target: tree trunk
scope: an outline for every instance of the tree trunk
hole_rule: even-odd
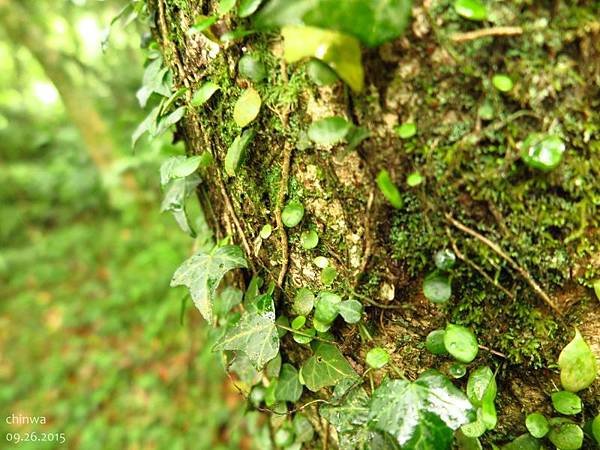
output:
[[[596,353],[600,354],[600,307],[590,288],[600,269],[597,251],[600,159],[599,128],[599,26],[593,19],[594,1],[569,7],[561,2],[505,7],[500,25],[524,26],[513,35],[463,35],[458,31],[480,28],[457,16],[445,2],[414,2],[412,23],[403,37],[373,49],[362,49],[366,89],[356,94],[341,82],[319,88],[308,77],[305,62],[286,64],[282,58],[282,41],[278,34],[255,34],[229,44],[216,44],[200,33],[188,33],[197,16],[213,13],[215,2],[151,0],[147,3],[155,18],[156,36],[175,75],[175,87],[186,86],[193,92],[204,81],[214,81],[222,88],[203,108],[190,108],[180,127],[191,155],[209,150],[216,162],[201,186],[203,207],[218,237],[229,235],[243,248],[252,267],[247,276],[257,272],[278,285],[277,312],[291,317],[290,303],[299,287],[334,290],[343,296],[360,298],[366,309],[365,323],[375,342],[360,340],[358,327],[337,322],[333,332],[340,349],[359,373],[365,370],[364,353],[375,344],[385,347],[407,378],[414,379],[427,367],[448,368],[449,362],[425,352],[423,345],[427,333],[452,321],[473,328],[483,349],[476,364],[498,367],[499,417],[495,437],[499,443],[524,431],[524,414],[538,410],[550,412],[548,398],[558,374],[548,369],[577,326]],[[257,132],[242,168],[231,178],[223,169],[227,149],[240,130],[232,120],[233,107],[243,89],[252,84],[237,73],[238,59],[249,52],[261,59],[268,69],[268,81],[254,84],[264,102],[253,127]],[[546,173],[527,167],[519,157],[518,143],[534,132],[560,133],[568,147],[559,169]],[[327,148],[308,142],[305,131],[315,120],[336,115],[368,130],[371,136],[350,152],[340,145]],[[425,299],[422,288],[424,276],[435,269],[433,255],[441,249],[452,249],[459,259],[451,274],[453,293],[449,302],[439,306]],[[388,170],[400,190],[402,207],[393,209],[374,181],[382,169]],[[288,229],[281,224],[281,208],[292,199],[302,202],[306,211],[301,225]],[[324,286],[314,257],[325,256],[338,273],[331,286]],[[305,355],[289,337],[283,340],[283,358],[299,365]],[[598,382],[582,395],[589,415],[596,414],[600,392]],[[508,73],[516,84],[508,93],[497,90],[490,81],[495,73]],[[245,22],[231,14],[210,29],[219,36]],[[310,228],[318,232],[319,244],[313,251],[302,248],[300,234]],[[395,127],[409,121],[417,124],[416,136],[400,139]],[[405,181],[412,172],[419,172],[425,180],[412,188]],[[268,239],[261,239],[258,232],[268,223],[276,230]],[[480,107],[491,108],[493,119]]]

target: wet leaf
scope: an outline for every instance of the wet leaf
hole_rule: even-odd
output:
[[[561,383],[564,389],[572,392],[576,392],[586,388],[594,382],[598,371],[596,358],[588,344],[585,341],[578,330],[576,329],[574,338],[561,352],[559,356],[558,363],[560,370]]]
[[[373,428],[392,435],[405,450],[430,449],[450,449],[454,430],[471,421],[475,418],[475,411],[465,395],[440,373],[433,370],[427,370],[415,381],[385,379],[382,383],[374,392],[370,403],[369,416],[370,423]]]
[[[487,19],[487,10],[484,4],[479,0],[456,0],[454,4],[454,8],[457,13],[463,17],[471,20],[478,21],[482,21]]]
[[[298,378],[298,372],[295,367],[288,363],[284,363],[281,369],[281,371],[275,392],[275,399],[282,401],[288,401],[294,403],[298,401],[301,397],[303,388]]]
[[[530,414],[526,417],[526,425],[527,429],[532,436],[536,438],[542,438],[548,433],[550,428],[548,421],[545,416],[537,412]]]
[[[518,437],[510,443],[503,446],[502,450],[541,450],[541,441],[528,434],[525,434]]]
[[[445,303],[450,299],[452,292],[450,280],[446,275],[436,270],[425,277],[423,284],[423,295],[429,300],[434,303]]]
[[[346,323],[353,324],[358,323],[362,317],[363,307],[359,301],[355,300],[344,300],[339,305],[339,313],[342,317]]]
[[[574,415],[580,413],[582,410],[582,402],[580,398],[575,394],[571,392],[565,391],[553,392],[551,396],[553,406],[555,410],[561,414],[568,415]]]
[[[224,166],[226,173],[230,176],[235,176],[237,171],[245,159],[246,152],[247,148],[255,136],[254,130],[246,130],[236,137],[228,149],[225,157]]]
[[[456,379],[461,378],[466,374],[466,367],[464,364],[460,363],[454,363],[449,367],[448,371],[449,375]]]
[[[489,366],[482,366],[472,371],[469,376],[466,390],[467,396],[474,406],[481,406],[487,389],[490,388],[493,392],[493,397],[495,397],[497,393],[497,387],[493,372]]]
[[[313,249],[318,245],[319,239],[318,235],[315,230],[310,230],[302,233],[300,237],[300,241],[303,248],[308,250]]]
[[[213,304],[216,289],[224,275],[231,270],[238,268],[247,268],[247,264],[242,251],[238,246],[226,245],[214,249],[211,253],[200,252],[186,260],[176,271],[171,281],[171,286],[185,285],[189,288],[192,299],[204,318],[212,324],[214,320],[213,309]]]
[[[445,331],[444,340],[444,344],[448,352],[456,359],[464,363],[469,363],[474,360],[478,352],[478,345],[476,337],[471,330],[460,325],[448,324]]]
[[[292,307],[293,311],[297,314],[306,316],[311,312],[314,306],[315,297],[313,293],[309,289],[305,288],[301,288],[297,291]]]
[[[477,415],[476,420],[467,424],[462,425],[460,429],[464,435],[473,438],[477,438],[483,435],[487,431],[487,427],[483,419],[483,413],[481,408],[477,408]]]
[[[255,119],[259,113],[262,102],[260,96],[256,90],[252,88],[247,88],[242,94],[237,101],[234,107],[233,117],[236,124],[241,127],[245,127]]]
[[[560,137],[555,135],[546,135],[542,133],[531,133],[521,145],[521,157],[526,164],[532,168],[546,172],[554,169],[560,164],[566,147],[564,143]]]
[[[340,78],[344,81],[356,92],[362,91],[364,83],[364,72],[361,59],[361,51],[357,40],[350,36],[335,32],[312,27],[290,25],[283,27],[281,33],[284,39],[284,57],[287,62],[293,63],[308,57],[314,57],[325,63],[338,74]]]
[[[227,331],[224,336],[218,340],[213,348],[215,351],[220,350],[231,350],[243,352],[250,360],[257,370],[261,370],[265,364],[277,356],[279,349],[279,339],[275,322],[275,313],[272,299],[268,294],[264,294],[256,299],[257,304],[262,305],[254,310],[246,311],[235,326]]]
[[[282,209],[282,221],[285,226],[290,228],[295,226],[299,224],[302,219],[304,215],[304,206],[300,202],[296,201],[291,201]]]
[[[194,94],[191,100],[191,105],[195,107],[201,106],[209,100],[220,88],[217,84],[209,81],[203,83]]]
[[[301,369],[302,378],[309,390],[315,392],[326,386],[331,386],[346,378],[356,378],[357,375],[340,351],[333,345],[321,342],[314,343],[314,353],[303,365]]]
[[[398,209],[402,208],[404,203],[400,194],[399,190],[393,182],[388,171],[386,170],[381,170],[378,175],[376,179],[377,184],[379,188],[384,196],[394,208]]]
[[[380,347],[375,347],[368,351],[365,360],[368,366],[375,369],[379,369],[382,368],[390,362],[390,356],[386,350]]]
[[[551,427],[547,437],[555,446],[562,450],[577,450],[581,448],[583,444],[583,439],[584,435],[582,430],[579,426],[567,419],[559,418],[554,418],[549,421]]]
[[[447,249],[443,249],[435,253],[434,258],[434,262],[437,268],[441,270],[447,271],[453,268],[456,260],[456,256],[453,251]]]
[[[444,340],[445,330],[439,329],[431,332],[427,335],[425,345],[428,351],[429,351],[433,354],[438,355],[448,354],[444,344]]]

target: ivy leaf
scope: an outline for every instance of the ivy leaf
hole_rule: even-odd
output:
[[[233,117],[236,124],[241,127],[245,127],[255,119],[259,113],[262,102],[260,96],[256,90],[250,87],[244,91],[237,101],[234,107]]]
[[[291,25],[283,27],[281,33],[284,39],[284,57],[287,62],[292,63],[308,57],[314,57],[329,65],[338,75],[345,82],[356,92],[362,91],[364,84],[364,70],[362,64],[360,47],[356,38],[337,32],[312,27]]]
[[[333,116],[318,120],[312,123],[308,129],[307,133],[309,138],[317,144],[329,146],[341,142],[346,136],[351,129],[353,125],[343,118],[337,116]]]
[[[238,268],[247,268],[247,264],[242,251],[238,246],[226,245],[214,249],[211,253],[200,252],[186,260],[176,271],[171,281],[171,286],[185,285],[189,288],[192,299],[202,315],[211,325],[214,321],[213,304],[216,290],[223,276],[231,270]]]
[[[199,166],[202,159],[201,155],[189,157],[183,156],[174,156],[169,158],[161,165],[160,170],[161,185],[164,186],[168,184],[172,179],[179,178],[183,178],[192,174],[196,171]]]
[[[454,430],[467,423],[471,422],[475,417],[475,411],[466,396],[445,377],[434,369],[425,372],[414,382],[387,379],[374,391],[369,410],[369,420],[372,427],[393,436],[404,450],[429,448],[442,449],[450,449]]]
[[[598,371],[596,357],[577,329],[576,329],[574,338],[561,352],[558,359],[558,364],[560,368],[560,373],[561,383],[564,389],[572,392],[576,392],[586,388],[594,382]]]
[[[166,131],[173,125],[175,125],[184,115],[186,110],[186,106],[181,106],[169,114],[159,119],[156,129],[152,134],[154,138],[161,135]]]
[[[261,4],[263,0],[241,0],[239,4],[238,11],[238,16],[243,18],[252,15],[258,8]]]
[[[255,134],[254,130],[245,130],[243,133],[236,137],[228,149],[225,157],[224,166],[226,173],[230,176],[235,176],[236,172],[241,165],[245,157],[247,147],[253,139]]]
[[[158,117],[160,110],[160,106],[155,106],[149,113],[146,117],[136,128],[132,134],[131,139],[131,147],[134,148],[137,142],[144,133],[149,132],[149,134],[152,134],[152,130],[155,129],[155,124],[158,119]]]
[[[272,0],[263,9],[258,17],[257,26],[262,27],[279,27],[291,24],[304,24],[322,28],[337,30],[354,36],[368,46],[374,47],[391,40],[402,34],[410,19],[412,4],[411,0],[379,0],[375,2],[371,0],[345,0],[342,9],[338,0]]]
[[[331,386],[346,378],[353,378],[358,377],[356,373],[342,354],[334,345],[321,342],[316,342],[314,349],[314,355],[304,362],[300,372],[305,384],[309,390],[315,392],[326,386]]]
[[[212,82],[208,81],[204,83],[200,87],[194,94],[191,100],[191,105],[195,107],[201,106],[209,100],[220,88],[219,86]]]
[[[298,373],[295,367],[290,364],[286,363],[282,366],[275,392],[275,396],[276,400],[287,401],[294,403],[298,401],[301,397],[303,388],[299,380]]]
[[[239,322],[232,328],[226,332],[224,336],[219,339],[214,346],[212,350],[228,350],[241,351],[249,358],[253,365],[257,370],[261,370],[265,365],[269,361],[276,357],[279,351],[279,339],[275,322],[275,315],[272,297],[268,294],[263,294],[256,299],[256,307],[243,314]],[[239,247],[235,247],[241,253]]]
[[[186,198],[193,192],[200,181],[200,178],[196,176],[188,176],[184,178],[178,178],[174,180],[167,186],[163,200],[161,204],[161,212],[171,212],[182,231],[191,236],[196,238],[196,234],[190,223],[187,213],[185,205]]]
[[[339,313],[342,317],[346,323],[353,324],[358,323],[361,318],[363,310],[363,306],[359,301],[350,299],[352,300],[346,300],[341,302],[338,307]]]

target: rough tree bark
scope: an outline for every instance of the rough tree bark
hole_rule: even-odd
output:
[[[334,289],[362,299],[375,341],[387,348],[408,378],[415,378],[425,367],[445,366],[422,349],[426,334],[452,320],[473,327],[483,345],[482,360],[499,367],[499,424],[495,436],[501,440],[524,431],[524,413],[549,409],[547,398],[557,374],[547,369],[577,326],[596,352],[600,352],[600,307],[589,286],[598,273],[598,211],[600,160],[598,101],[600,77],[600,31],[593,1],[570,6],[560,2],[517,2],[500,10],[496,23],[514,28],[460,35],[479,26],[459,20],[445,1],[415,2],[411,26],[405,36],[376,49],[364,50],[365,90],[355,94],[341,82],[321,88],[310,82],[303,63],[286,65],[281,58],[282,41],[278,34],[256,34],[228,44],[217,44],[200,33],[187,33],[198,16],[213,13],[216,1],[149,0],[155,35],[174,74],[176,87],[189,87],[189,96],[202,81],[214,80],[222,89],[203,109],[190,108],[179,128],[191,155],[209,151],[217,162],[200,187],[199,199],[218,238],[229,234],[244,249],[254,271],[278,283],[278,312],[289,313],[289,302],[299,287],[322,288],[318,269],[311,260],[319,254],[328,257],[338,271]],[[237,62],[244,53],[257,54],[268,67],[268,82],[255,86],[264,102],[255,127],[258,132],[243,168],[236,177],[227,177],[223,169],[224,154],[238,131],[232,120],[233,103],[249,82],[237,74]],[[519,161],[517,144],[531,132],[553,130],[558,127],[569,145],[562,167],[549,174],[536,173]],[[336,114],[370,130],[371,136],[354,151],[346,152],[343,147],[321,148],[306,142],[305,130],[314,120]],[[453,298],[441,308],[427,301],[422,294],[423,276],[433,268],[432,255],[441,248],[453,249],[461,262],[453,274]],[[334,331],[340,348],[359,372],[363,370],[365,349],[354,326],[338,324]],[[404,208],[392,209],[376,186],[375,177],[381,169],[389,170],[402,192]],[[302,227],[287,229],[281,225],[281,207],[290,199],[300,199],[307,210]],[[517,83],[512,91],[501,95],[489,82],[495,72],[508,72]],[[302,250],[298,235],[310,226],[317,230],[321,241],[315,251]],[[229,14],[211,28],[217,36],[236,28],[242,21]],[[402,141],[393,129],[402,122],[417,122],[418,135]],[[283,339],[283,357],[297,363],[304,358],[302,350]],[[596,414],[599,382],[584,395],[589,414]],[[406,176],[417,169],[426,181],[413,189],[406,185]],[[266,241],[257,237],[264,223],[277,229]],[[481,113],[480,106],[488,103],[494,111],[493,121]]]

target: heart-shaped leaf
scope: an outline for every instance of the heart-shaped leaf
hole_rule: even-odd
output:
[[[216,290],[223,276],[231,270],[238,268],[247,268],[247,264],[242,251],[238,246],[226,245],[214,249],[211,253],[200,252],[186,260],[176,271],[171,281],[171,286],[185,285],[189,288],[192,299],[204,318],[212,324],[214,320],[213,305]]]
[[[288,363],[284,363],[281,369],[281,371],[275,391],[275,399],[282,401],[297,402],[301,397],[303,388],[298,377],[298,372],[295,367]]]
[[[379,369],[383,367],[388,364],[390,360],[390,356],[386,350],[380,347],[376,347],[370,350],[369,350],[366,356],[365,360],[368,366],[375,369]]]
[[[561,352],[559,356],[558,363],[560,370],[561,383],[564,389],[572,392],[576,392],[586,388],[592,384],[596,377],[598,370],[596,357],[577,329],[576,329],[574,338]]]
[[[322,342],[317,342],[314,346],[314,354],[309,359],[305,361],[301,369],[301,374],[305,384],[309,390],[315,392],[326,386],[331,386],[346,378],[356,378],[357,375],[340,351],[334,345]]]

